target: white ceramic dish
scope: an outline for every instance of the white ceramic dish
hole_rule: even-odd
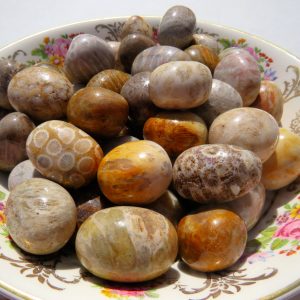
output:
[[[80,266],[73,252],[67,249],[57,254],[45,257],[28,256],[18,250],[10,241],[6,227],[3,211],[8,194],[6,187],[8,174],[0,174],[0,292],[12,298],[23,299],[95,299],[146,300],[154,298],[166,300],[175,299],[274,299],[286,299],[299,293],[300,298],[300,183],[294,183],[276,193],[270,194],[271,207],[256,227],[251,231],[246,252],[242,258],[231,270],[210,274],[193,272],[177,261],[169,272],[158,279],[141,284],[115,284],[97,279],[86,273]],[[300,136],[300,59],[269,43],[249,34],[225,27],[199,21],[197,31],[211,34],[217,37],[224,47],[233,46],[245,47],[258,60],[263,78],[276,81],[283,91],[285,102],[282,125]],[[89,33],[97,35],[108,40],[116,40],[121,27],[126,18],[113,18],[115,19],[96,20],[69,25],[43,32],[19,41],[0,50],[0,57],[11,57],[23,63],[31,64],[40,60],[47,60],[55,64],[62,64],[68,46],[74,34]],[[158,26],[159,18],[148,17],[147,19],[154,27]]]

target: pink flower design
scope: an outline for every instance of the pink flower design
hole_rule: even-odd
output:
[[[107,288],[103,288],[101,291],[101,293],[110,298],[118,298],[118,299],[122,297],[123,299],[123,296],[126,300],[129,297],[145,297],[145,291],[143,290],[129,290],[125,289]]]
[[[71,41],[72,40],[63,38],[59,38],[57,39],[56,39],[54,44],[52,46],[53,53],[50,53],[57,56],[65,57],[71,42]]]
[[[3,203],[1,201],[0,203],[0,211],[3,211],[5,207]]]
[[[253,58],[257,61],[259,60],[259,57],[253,48],[249,47],[244,48],[246,49]]]
[[[279,226],[280,225],[284,224],[292,220],[290,217],[290,216],[289,212],[285,212],[284,214],[280,215],[276,218],[276,222]]]
[[[287,223],[286,223],[277,230],[274,236],[277,237],[287,238],[300,240],[300,219],[295,219],[291,221]]]
[[[268,257],[270,257],[274,256],[274,255],[273,251],[266,251],[264,252],[258,252],[251,255],[247,258],[247,262],[251,264],[255,263],[256,262],[264,262],[266,261]]]

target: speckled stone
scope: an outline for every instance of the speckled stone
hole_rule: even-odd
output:
[[[179,254],[184,262],[193,269],[203,272],[211,272],[223,270],[233,265],[242,255],[245,249],[247,238],[247,230],[244,221],[237,215],[230,211],[220,209],[188,215],[181,220],[178,227]]]
[[[121,93],[120,92],[123,86],[130,78],[130,74],[117,70],[112,69],[108,69],[100,72],[92,77],[90,81],[88,82],[87,87],[100,87],[111,90],[112,91],[117,93]]]
[[[219,53],[219,59],[221,60],[227,56],[231,54],[235,55],[244,54],[248,55],[249,53],[246,49],[237,47],[231,47],[227,48],[223,50]]]
[[[190,44],[193,38],[193,34],[195,27],[196,22],[196,18],[193,12],[188,8],[184,6],[177,5],[169,8],[162,18],[158,28],[158,40],[161,45],[166,45],[173,46],[179,48],[184,48]]]
[[[172,179],[172,164],[165,150],[159,145],[151,141],[137,141],[123,144],[113,149],[104,157],[99,167],[98,174],[98,181],[101,189],[105,196],[111,201],[116,204],[136,204],[141,205],[153,202],[161,196],[167,189]]]
[[[27,159],[26,148],[26,140],[31,132],[35,127],[34,123],[25,114],[17,112],[13,112],[15,113],[10,113],[0,120],[0,171],[9,171],[13,169],[17,164]]]
[[[129,107],[129,116],[132,120],[135,123],[139,126],[143,125],[146,120],[151,117],[157,114],[159,110],[153,103],[149,98],[149,94],[150,72],[142,72],[135,75],[128,80],[124,85],[121,91],[121,95],[127,100]]]
[[[220,49],[219,50],[219,45],[217,39],[210,35],[206,34],[193,34],[193,37],[192,44],[201,45],[203,45],[211,49],[216,53],[214,54],[218,54]]]
[[[194,147],[189,149],[184,152],[177,158],[173,167],[173,178],[174,186],[177,191],[182,197],[202,203],[217,202],[224,202],[233,200],[246,194],[260,182],[262,166],[260,159],[252,152],[232,145],[226,145],[217,144],[213,145],[203,145]]]
[[[219,62],[219,59],[217,54],[210,48],[204,45],[193,45],[184,50],[191,58],[191,60],[200,62],[207,66],[211,71],[213,73],[216,66]]]
[[[237,90],[240,94],[243,100],[243,106],[250,106],[255,100],[259,93],[260,87],[261,75],[259,70],[258,65],[254,58],[248,53],[242,52],[238,54],[232,53],[222,58],[218,65],[216,67],[214,73],[214,78],[225,82],[229,84]]]
[[[137,33],[142,34],[151,38],[153,37],[153,31],[152,27],[143,17],[134,15],[134,16],[129,17],[124,24],[121,31],[120,36],[121,39],[125,38],[127,35]]]
[[[261,83],[260,91],[258,96],[254,103],[253,102],[252,107],[255,107],[264,110],[272,115],[277,121],[278,122],[280,122],[283,112],[283,105],[284,101],[283,96],[281,91],[275,82],[263,80]]]
[[[128,135],[123,135],[125,136],[121,136],[113,138],[106,140],[103,141],[101,145],[103,150],[104,154],[106,154],[113,149],[118,146],[128,142],[136,141],[140,140],[136,138],[136,137]]]
[[[83,203],[77,206],[77,226],[78,228],[83,224],[85,220],[87,220],[90,216],[99,211],[103,208],[102,205],[100,198],[100,196],[98,196]]]
[[[89,34],[80,34],[75,37],[72,41],[68,50],[64,63],[64,70],[70,80],[74,83],[85,83],[89,81],[94,75],[105,69],[110,69],[114,68],[115,62],[113,51],[106,41],[96,36]]]
[[[126,72],[131,72],[132,65],[134,60],[138,54],[142,52],[142,51],[155,45],[154,41],[150,38],[142,34],[136,33],[128,35],[121,41],[121,42],[118,55],[119,55],[119,59],[121,63],[125,68]]]
[[[163,64],[172,61],[190,61],[191,59],[189,55],[183,51],[175,47],[169,46],[155,46],[147,49],[138,54],[134,61],[132,65],[131,74],[134,75],[141,72],[152,72],[154,69]]]
[[[44,122],[33,130],[27,139],[26,146],[27,153],[29,158],[38,171],[44,176],[67,187],[78,188],[90,182],[96,175],[98,167],[103,155],[101,148],[94,139],[84,132],[71,124],[66,122],[53,120],[53,121]]]
[[[205,144],[207,139],[207,128],[203,120],[195,114],[188,112],[162,112],[155,116],[150,118],[145,122],[143,130],[144,139],[156,142],[164,148],[171,158],[175,158],[184,151],[194,146]]]
[[[187,109],[196,107],[204,103],[208,98],[211,90],[212,82],[212,77],[209,68],[199,62],[191,61],[178,61],[174,62],[169,62],[158,67],[150,74],[149,94],[151,101],[157,106],[164,109]]]
[[[43,177],[36,169],[33,165],[30,160],[25,160],[14,167],[14,168],[10,173],[8,179],[8,188],[10,191],[14,189],[18,184],[20,184],[29,179],[36,178],[43,178]]]
[[[70,81],[61,73],[51,68],[39,67],[28,67],[17,73],[10,82],[8,88],[8,97],[11,104],[16,110],[24,113],[34,120],[41,121],[45,121],[53,119],[60,119],[66,116],[66,112],[67,104],[73,93],[73,87]]]
[[[229,210],[235,213],[241,217],[244,221],[247,227],[248,231],[252,229],[256,224],[259,220],[263,212],[266,196],[266,191],[262,183],[260,183],[246,194],[243,196],[229,202],[223,203],[204,205],[200,206],[199,211],[205,211],[213,209],[224,209]]]
[[[68,104],[67,113],[68,121],[76,126],[89,133],[98,135],[100,137],[112,137],[117,136],[120,131],[122,130],[126,123],[128,118],[128,103],[121,95],[110,90],[100,87],[87,87],[80,90],[72,96]]]
[[[193,112],[200,116],[204,120],[209,127],[216,117],[225,112],[232,109],[242,107],[243,103],[242,99],[239,93],[232,87],[228,84],[224,82],[220,81],[216,79],[213,79],[211,92],[207,101],[203,104],[193,110]]]
[[[278,141],[279,133],[279,128],[275,119],[268,113],[259,109],[247,107],[233,109],[222,114],[217,117],[212,124],[209,130],[209,143],[213,144],[215,143],[235,145],[252,151],[260,157],[263,163],[269,158],[275,150]]]
[[[276,190],[282,188],[286,186],[292,182],[299,176],[300,164],[300,137],[297,135],[284,128],[279,128],[280,133],[279,140],[274,153],[271,156],[263,165],[262,182],[266,189],[272,190]]]
[[[3,58],[1,59],[0,60],[0,108],[2,108],[8,110],[13,110],[13,108],[10,103],[7,96],[7,89],[10,81],[13,76],[19,71],[20,71],[21,67],[19,63],[13,60]]]
[[[76,223],[76,209],[74,201],[68,192],[63,188],[57,184],[48,180],[39,178],[30,179],[19,185],[11,192],[7,201],[6,208],[7,225],[10,234],[15,243],[23,250],[32,254],[43,255],[53,253],[57,251],[65,245],[72,235],[75,229]]]
[[[172,224],[162,215],[150,210],[144,208],[119,206],[102,210],[92,215],[79,229],[76,239],[76,252],[80,262],[85,268],[98,277],[115,281],[124,282],[141,282],[155,278],[166,272],[170,268],[176,257],[178,248],[176,231]]]

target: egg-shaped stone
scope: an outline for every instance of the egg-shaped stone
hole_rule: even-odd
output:
[[[190,61],[191,59],[189,55],[183,51],[175,47],[169,46],[162,46],[156,45],[158,46],[151,47],[146,49],[137,55],[132,65],[131,74],[134,75],[141,72],[152,72],[154,69],[163,64],[172,61]]]
[[[286,186],[292,182],[299,176],[300,164],[300,137],[297,135],[284,128],[279,128],[280,134],[278,143],[274,152],[268,160],[264,162],[263,167],[262,178],[262,182],[267,190],[276,190],[282,188]]]
[[[221,60],[227,56],[231,54],[238,55],[242,53],[243,54],[248,55],[249,53],[246,49],[238,47],[228,47],[230,48],[223,49],[219,54],[219,59]]]
[[[148,119],[144,124],[143,133],[144,139],[156,142],[164,148],[171,158],[175,158],[184,151],[194,146],[205,144],[207,139],[207,128],[203,120],[195,114],[190,112],[162,112],[155,116]]]
[[[231,145],[213,144],[196,146],[185,151],[176,159],[173,168],[173,180],[175,189],[182,197],[202,203],[217,202],[224,202],[233,200],[246,194],[260,182],[261,177],[262,165],[261,161],[253,152]]]
[[[123,26],[120,35],[121,40],[130,34],[138,33],[150,37],[148,38],[152,38],[153,34],[153,30],[151,25],[142,17],[140,16],[135,15],[130,17],[126,20],[126,21]]]
[[[199,213],[187,215],[179,222],[178,229],[179,255],[186,264],[193,269],[203,272],[213,272],[225,269],[233,265],[242,255],[245,249],[247,240],[247,229],[243,220],[236,214],[230,211],[221,209],[217,209]]]
[[[32,254],[41,255],[50,254],[56,252],[66,244],[74,232],[76,224],[76,207],[74,201],[68,192],[61,186],[49,180],[38,178],[34,178],[28,180],[17,186],[12,190],[7,201],[6,208],[7,226],[10,234],[15,243],[23,250]]]
[[[208,34],[198,34],[194,33],[193,36],[192,44],[199,45],[203,45],[209,48],[215,52],[215,54],[218,54],[219,52],[219,44],[216,38]]]
[[[211,92],[207,101],[203,104],[193,110],[193,112],[200,116],[204,120],[209,127],[216,117],[223,113],[227,111],[235,108],[239,108],[243,106],[243,102],[240,95],[233,87],[226,83],[216,79],[213,79]]]
[[[243,100],[243,106],[250,106],[255,100],[259,93],[260,87],[261,76],[259,68],[257,63],[253,57],[248,53],[244,52],[237,54],[233,53],[223,57],[219,63],[216,67],[214,73],[214,78],[218,79],[225,82],[229,84],[237,90],[240,94]]]
[[[190,44],[193,38],[193,34],[195,27],[196,22],[196,18],[192,10],[184,6],[178,5],[169,8],[162,18],[158,28],[158,40],[161,45],[165,45],[174,46],[178,48],[184,48]]]
[[[208,47],[204,45],[193,45],[184,50],[191,58],[191,60],[200,62],[207,66],[211,71],[213,73],[216,66],[219,62],[219,60],[218,56],[213,50]]]
[[[149,37],[139,33],[135,33],[133,34],[127,35],[121,42],[119,49],[119,54],[118,52],[120,62],[125,68],[126,72],[131,72],[132,65],[134,60],[138,54],[142,52],[142,51],[155,45],[154,41]]]
[[[2,108],[8,110],[13,110],[13,108],[10,103],[7,94],[7,89],[10,81],[15,74],[20,71],[21,67],[21,66],[17,61],[5,58],[1,58],[3,59],[0,59],[0,108]]]
[[[187,109],[196,107],[204,103],[208,98],[211,90],[212,82],[212,78],[211,73],[208,67],[198,62],[192,61],[177,61],[164,64],[156,68],[150,75],[149,94],[151,101],[157,106],[164,109]]]
[[[16,74],[9,83],[8,90],[8,97],[11,104],[14,108],[16,110],[24,113],[34,120],[41,121],[45,121],[53,119],[60,119],[66,116],[66,112],[67,104],[73,93],[73,86],[66,76],[54,69],[53,68],[37,67],[32,66],[24,69]]]
[[[119,54],[118,56],[119,50],[119,49],[121,42],[119,41],[107,41],[107,43],[112,50],[114,57],[115,61],[115,65],[114,69],[122,71],[124,71],[124,67],[121,63],[119,59]]]
[[[87,85],[87,87],[100,87],[111,90],[112,91],[117,93],[121,93],[120,92],[123,86],[130,78],[130,74],[117,70],[112,69],[108,69],[100,72],[92,77],[89,81]]]
[[[115,62],[113,51],[106,41],[96,36],[89,34],[78,34],[72,41],[69,48],[65,58],[64,65],[64,70],[70,80],[74,83],[85,83],[89,81],[94,75],[105,69],[110,69],[114,68]]]
[[[14,112],[8,114],[0,120],[0,171],[10,171],[19,163],[27,159],[26,148],[26,142],[27,138],[32,131],[35,127],[34,123],[30,119],[27,115],[19,112]]]
[[[129,116],[134,123],[138,126],[143,125],[147,119],[157,114],[159,110],[153,103],[150,98],[149,95],[150,72],[141,72],[131,77],[124,85],[121,91],[121,95],[127,100],[129,107]]]
[[[76,241],[76,252],[79,260],[85,268],[95,275],[101,278],[119,282],[141,282],[155,278],[166,272],[170,268],[176,257],[178,248],[177,235],[176,231],[174,227],[167,218],[158,213],[145,208],[135,207],[120,206],[104,209],[94,214],[82,224],[77,234]]]
[[[207,211],[213,209],[224,209],[229,210],[235,213],[241,217],[244,221],[246,225],[248,231],[252,229],[256,224],[259,220],[263,213],[266,197],[266,191],[264,186],[261,182],[257,186],[252,189],[246,194],[243,196],[228,202],[224,203],[217,203],[205,205],[201,205],[199,208],[199,211]]]
[[[123,129],[128,118],[128,102],[119,94],[107,89],[99,87],[87,87],[80,90],[73,95],[68,104],[67,113],[68,121],[76,126],[89,133],[98,135],[101,137],[112,137],[117,135]]]
[[[165,150],[159,145],[151,141],[133,141],[119,146],[110,151],[103,159],[99,166],[98,175],[98,181],[101,189],[105,196],[111,201],[116,204],[147,204],[153,202],[161,196],[167,189],[172,179],[172,164]]]
[[[29,158],[38,171],[44,176],[67,187],[78,188],[90,182],[96,175],[99,164],[103,156],[102,150],[95,140],[83,131],[71,124],[63,121],[52,120],[42,123],[32,131],[27,140],[26,145],[27,154]]]
[[[36,178],[43,178],[43,175],[40,174],[31,162],[30,160],[25,160],[14,167],[12,171],[10,173],[8,179],[8,188],[10,191],[14,189],[18,184],[20,184],[29,179]]]
[[[269,158],[275,150],[278,141],[279,133],[279,128],[276,120],[268,113],[259,109],[247,107],[243,107],[230,110],[218,116],[211,125],[209,132],[209,143],[213,144],[217,143],[235,145],[252,151],[260,157],[263,163]]]
[[[272,115],[277,121],[278,122],[280,122],[283,112],[283,104],[284,102],[282,93],[280,89],[276,83],[271,81],[263,80],[261,83],[260,91],[258,96],[252,106],[266,111]]]

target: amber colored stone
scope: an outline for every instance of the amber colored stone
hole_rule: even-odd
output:
[[[178,226],[179,253],[184,262],[193,269],[204,272],[212,272],[222,270],[231,266],[241,257],[245,248],[247,239],[247,229],[243,220],[237,215],[230,211],[221,209],[213,210],[185,216],[180,222]]]

